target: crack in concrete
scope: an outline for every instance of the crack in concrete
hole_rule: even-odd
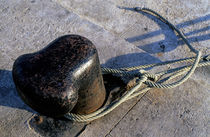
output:
[[[115,127],[117,127],[117,126],[129,113],[139,102],[142,98],[143,97],[147,94],[146,93],[150,92],[148,91],[144,93],[141,95],[141,96],[131,108],[125,113],[121,119],[119,119],[119,121],[115,124],[114,125],[110,130],[105,136],[106,137],[109,135],[112,135],[110,134]]]

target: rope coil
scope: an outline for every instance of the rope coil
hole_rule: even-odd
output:
[[[193,48],[183,34],[172,24],[159,14],[151,9],[137,7],[133,9],[136,11],[140,11],[154,15],[160,19],[162,21],[171,27],[171,29],[178,33],[178,34],[183,40],[190,50],[196,54],[196,55],[197,56],[188,58],[182,59],[163,62],[161,63],[144,65],[131,67],[121,68],[117,69],[107,68],[102,68],[102,73],[105,74],[119,74],[125,76],[138,76],[138,80],[136,82],[135,86],[129,90],[128,90],[126,94],[120,98],[120,100],[113,102],[108,105],[102,107],[96,111],[90,114],[86,115],[81,115],[70,113],[66,114],[65,117],[70,120],[78,122],[88,122],[102,117],[110,112],[117,107],[122,103],[139,95],[145,93],[152,88],[173,88],[178,86],[185,82],[194,72],[197,67],[209,66],[210,64],[210,55],[207,55],[203,57],[201,56],[201,52]],[[175,64],[176,63],[193,63],[190,65],[188,65],[181,67],[160,72],[153,74],[146,71],[143,69],[159,66],[171,64]],[[176,82],[164,84],[163,83],[171,80],[178,77],[182,75],[185,74],[181,79],[176,81]],[[161,80],[157,80],[161,77],[167,75],[167,74],[171,74],[171,75]],[[147,85],[147,87],[140,90],[139,90],[143,83]],[[139,70],[138,73],[133,73],[134,70]]]

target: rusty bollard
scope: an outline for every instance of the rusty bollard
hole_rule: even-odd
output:
[[[99,60],[96,48],[91,41],[84,37],[77,35],[66,35],[56,39],[43,49],[37,52],[23,55],[17,58],[13,66],[12,74],[15,85],[18,92],[23,101],[33,109],[38,112],[45,115],[55,117],[60,117],[69,112],[73,112],[79,114],[88,114],[95,111],[103,105],[105,98],[106,94],[103,82]]]

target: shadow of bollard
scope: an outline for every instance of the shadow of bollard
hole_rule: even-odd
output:
[[[147,64],[156,63],[162,62],[157,58],[152,56],[148,53],[142,52],[138,53],[131,53],[123,55],[117,56],[112,58],[107,61],[105,62],[107,63],[102,64],[102,66],[114,68],[128,67],[135,66],[143,65]]]
[[[12,72],[8,70],[0,70],[0,106],[10,107],[12,108],[21,109],[25,110],[29,112],[35,113],[35,111],[34,111],[23,102],[20,97],[19,97],[14,84],[13,81],[12,76]]]
[[[74,122],[64,118],[55,118],[43,116],[40,115],[29,107],[22,101],[18,95],[13,82],[12,76],[12,72],[8,70],[0,70],[0,106],[4,106],[9,107],[16,109],[21,109],[29,111],[27,112],[35,113],[27,122],[29,127],[33,130],[38,134],[42,136],[49,137],[57,137],[68,136],[72,137],[77,136],[85,129],[88,123],[80,123]],[[120,98],[126,90],[125,91],[126,84],[118,77],[107,74],[103,76],[104,82],[107,94],[106,101],[104,104],[108,102],[109,103],[112,101]]]

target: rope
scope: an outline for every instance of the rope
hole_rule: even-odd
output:
[[[136,77],[132,80],[136,80],[134,85],[136,85],[134,87],[127,91],[127,93],[118,100],[113,102],[108,105],[102,107],[96,111],[90,114],[86,115],[81,115],[70,113],[68,113],[64,116],[70,120],[80,122],[85,122],[92,121],[96,119],[100,118],[109,113],[117,107],[124,102],[137,96],[145,93],[152,88],[173,88],[178,86],[185,82],[194,72],[197,67],[209,66],[210,64],[210,55],[208,55],[201,57],[201,52],[193,48],[182,33],[172,24],[159,14],[156,12],[150,9],[146,8],[141,8],[137,7],[133,9],[136,11],[141,11],[155,16],[168,25],[169,25],[172,30],[178,33],[178,34],[183,40],[190,50],[196,54],[196,55],[197,56],[188,58],[182,59],[163,62],[155,64],[151,64],[129,67],[115,69],[111,68],[102,68],[102,73],[105,74],[119,74],[123,76],[132,76]],[[143,69],[153,67],[171,64],[175,64],[177,63],[193,63],[190,65],[188,65],[155,73],[156,74],[149,73]],[[176,78],[182,75],[184,75],[181,79],[171,83],[164,84],[164,83]],[[171,75],[163,79],[159,80],[158,79],[163,76],[169,75],[170,73]],[[140,89],[143,83],[148,86],[146,88]],[[138,72],[136,73],[132,72],[136,70],[138,70]]]

